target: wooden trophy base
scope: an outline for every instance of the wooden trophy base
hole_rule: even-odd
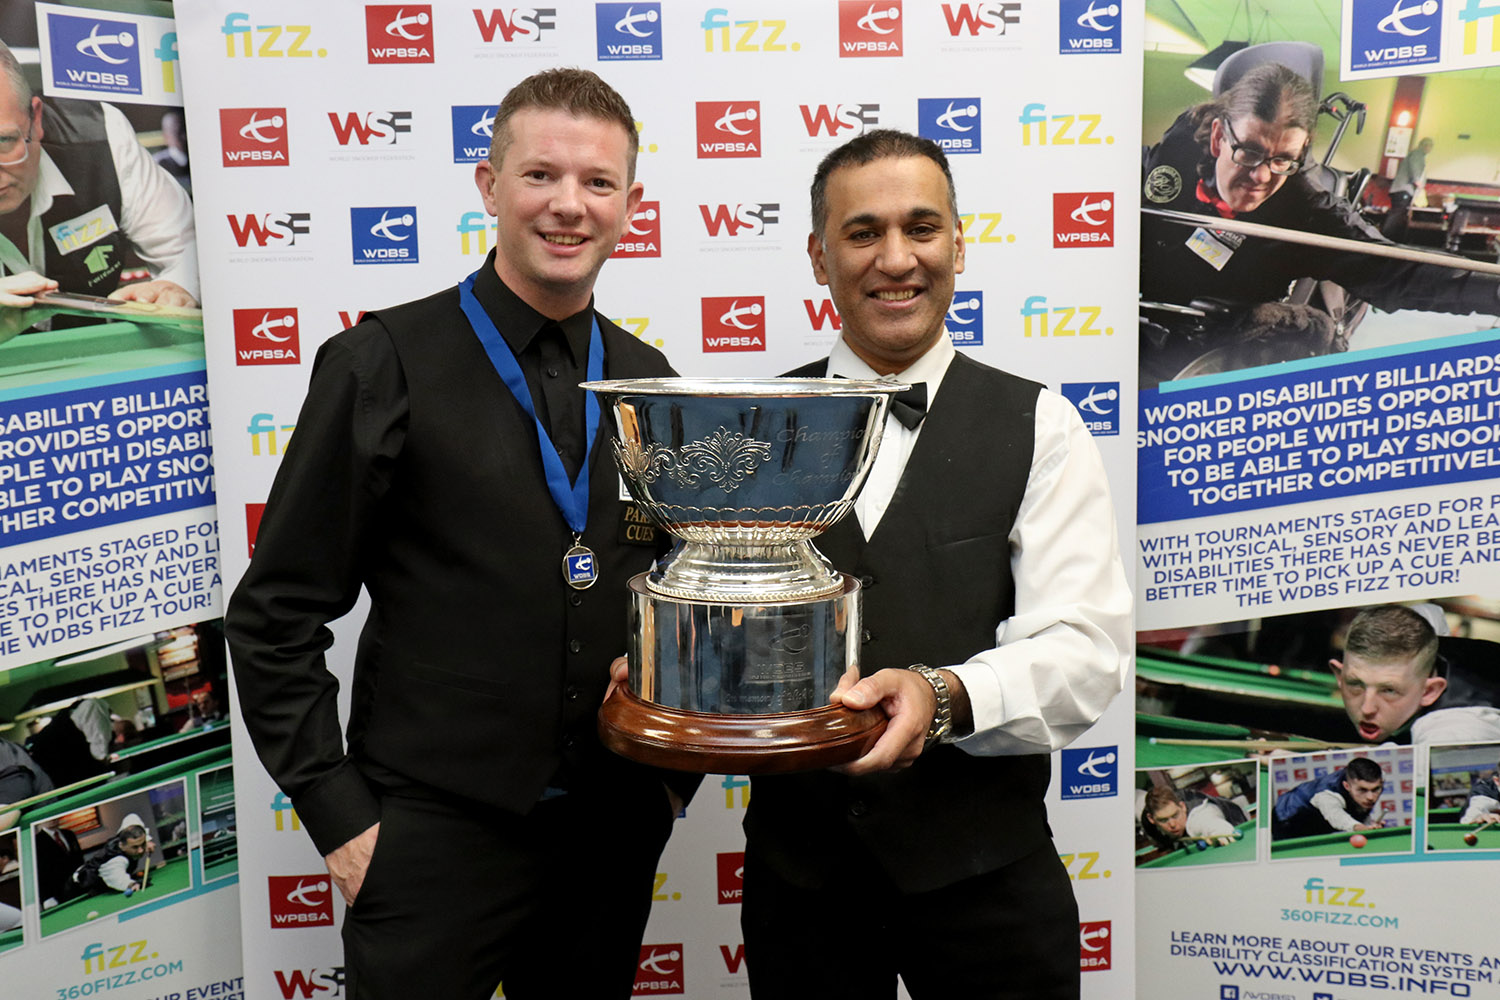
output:
[[[820,769],[852,761],[867,753],[885,730],[886,718],[878,709],[858,711],[831,705],[808,711],[757,715],[721,715],[675,709],[645,701],[623,685],[616,688],[599,710],[598,729],[602,744],[618,754],[647,765],[690,772],[728,774],[771,774]]]

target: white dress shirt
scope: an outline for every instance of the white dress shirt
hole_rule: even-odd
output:
[[[1061,396],[1043,388],[1036,403],[1033,456],[1024,496],[1009,536],[1016,605],[1012,617],[996,624],[996,646],[975,652],[964,664],[942,665],[960,678],[972,703],[974,733],[956,744],[976,756],[1049,752],[1069,744],[1095,722],[1123,686],[1133,642],[1133,600],[1121,562],[1107,480],[1097,447],[1074,407]],[[874,466],[854,507],[866,539],[871,536],[890,502],[922,429],[907,430],[894,416],[888,415]],[[907,383],[926,382],[930,410],[956,351],[946,334],[924,356],[890,379]],[[830,352],[828,375],[867,379],[880,377],[839,339]]]

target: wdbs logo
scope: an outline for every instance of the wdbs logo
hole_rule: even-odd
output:
[[[1111,921],[1081,922],[1079,928],[1080,952],[1080,971],[1097,971],[1111,969]]]
[[[662,60],[661,21],[661,4],[649,3],[596,3],[597,57],[599,61],[642,60]]]
[[[642,201],[633,215],[612,256],[618,258],[661,257],[661,232],[660,203],[656,201]]]
[[[633,996],[684,994],[684,985],[682,952],[682,943],[668,944],[642,945],[636,977],[632,992]]]
[[[763,296],[740,296],[736,297],[706,297],[701,300],[701,314],[704,352],[764,351],[766,324]]]
[[[983,293],[979,291],[967,292],[959,291],[955,293],[944,323],[950,338],[956,346],[981,346],[983,342]]]
[[[761,140],[760,102],[756,101],[734,102],[696,102],[698,158],[744,158],[761,156]]]
[[[1121,51],[1121,34],[1122,7],[1120,3],[1107,0],[1060,0],[1059,17],[1059,52],[1065,54],[1117,53]]]
[[[918,100],[919,135],[935,142],[949,154],[981,152],[981,103],[979,98],[931,98]]]
[[[1061,798],[1065,800],[1107,797],[1112,797],[1118,794],[1118,754],[1116,746],[1063,749],[1062,756]]]
[[[1440,60],[1441,6],[1440,0],[1355,0],[1352,6],[1350,52],[1351,70],[1367,70],[1401,66],[1436,63]]]
[[[899,57],[902,53],[902,0],[839,0],[839,57]]]
[[[304,876],[268,876],[270,918],[271,928],[320,926],[333,924],[332,890],[328,874]]]
[[[296,364],[300,362],[298,310],[289,306],[233,310],[233,324],[237,365]]]
[[[369,64],[434,63],[432,41],[433,34],[431,5],[370,5],[365,8],[367,43],[367,60]]]
[[[1119,382],[1094,382],[1090,383],[1063,383],[1061,387],[1062,395],[1075,405],[1087,429],[1095,436],[1114,436],[1119,434]]]
[[[718,904],[737,904],[742,902],[743,888],[744,852],[717,853],[717,866]]]
[[[285,108],[220,109],[222,159],[225,167],[260,166],[271,165],[284,166],[289,164],[288,132]]]
[[[476,163],[487,158],[492,139],[496,108],[489,105],[477,106],[452,106],[451,111],[453,150],[453,163]]]
[[[352,258],[355,265],[384,264],[410,264],[419,263],[416,212],[414,205],[389,207],[354,207],[350,209],[351,219]]]
[[[1113,247],[1114,198],[1112,192],[1053,193],[1054,247],[1070,248],[1079,247]]]
[[[120,94],[142,94],[142,79],[137,25],[128,22],[47,12],[47,24],[50,41],[52,84],[57,87]]]

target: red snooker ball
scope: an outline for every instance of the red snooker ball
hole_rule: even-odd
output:
[[[1466,845],[1471,846],[1477,845],[1478,841],[1477,834],[1471,832],[1465,834],[1463,838]]]
[[[1356,834],[1350,837],[1350,844],[1357,849],[1364,848],[1368,842],[1367,838],[1362,834]]]

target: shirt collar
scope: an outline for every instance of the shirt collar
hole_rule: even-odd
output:
[[[40,217],[51,209],[55,197],[72,196],[75,192],[45,149],[39,149],[40,161],[37,183],[31,198],[31,217]]]
[[[904,370],[889,376],[881,376],[855,354],[842,337],[835,342],[830,352],[827,371],[829,376],[860,379],[896,381],[912,384],[926,382],[929,410],[936,396],[941,383],[957,351],[946,331],[925,353]]]
[[[500,279],[494,268],[494,253],[493,249],[479,270],[474,286],[474,293],[479,303],[494,320],[501,336],[517,357],[528,349],[544,326],[553,321],[538,312],[523,300]],[[564,334],[564,340],[575,364],[582,367],[586,362],[593,323],[593,300],[591,296],[588,306],[579,312],[556,322]]]

